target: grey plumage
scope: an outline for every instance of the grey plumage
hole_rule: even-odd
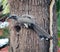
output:
[[[40,38],[41,38],[49,40],[51,39],[51,36],[41,27],[36,24],[34,20],[33,21],[30,17],[26,16],[28,17],[24,17],[20,16],[22,17],[15,16],[11,16],[10,19],[14,19],[15,20],[20,24],[25,24],[23,25],[27,28],[30,28],[36,32]],[[44,37],[45,38],[43,38],[43,37]]]

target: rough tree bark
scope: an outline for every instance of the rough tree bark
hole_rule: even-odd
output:
[[[30,29],[21,28],[20,33],[19,31],[19,35],[17,35],[15,30],[14,27],[16,25],[16,21],[12,20],[11,19],[10,28],[10,52],[49,52],[49,41],[41,40],[40,39],[37,34],[37,33]],[[49,30],[49,22],[50,24],[49,19],[50,21],[49,12],[50,0],[8,0],[8,1],[10,5],[10,10],[11,14],[15,14],[21,16],[26,14],[32,16],[37,23],[41,26],[42,26],[43,30],[44,29],[49,33],[50,33]],[[56,5],[54,5],[53,12],[54,12],[53,23],[53,28],[54,42],[53,40],[54,44],[54,51],[52,52],[57,52],[57,30],[56,26],[57,28],[56,23]]]

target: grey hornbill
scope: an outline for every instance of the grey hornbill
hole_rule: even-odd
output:
[[[42,39],[49,40],[53,38],[54,37],[49,36],[51,35],[49,34],[41,27],[37,25],[37,24],[31,17],[27,16],[22,16],[10,15],[8,19],[12,19],[16,20],[18,24],[20,24],[20,25],[33,30],[36,32],[41,39],[44,38]],[[16,24],[15,28],[18,33],[20,30],[21,29],[19,25],[17,25]]]

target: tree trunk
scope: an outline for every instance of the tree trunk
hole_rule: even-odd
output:
[[[20,16],[25,15],[30,15],[33,19],[34,17],[34,19],[38,24],[38,25],[42,26],[43,30],[44,28],[49,34],[50,32],[49,31],[50,29],[49,28],[50,22],[49,21],[50,19],[49,14],[50,16],[49,12],[50,0],[8,0],[8,1],[10,5],[10,10],[11,14],[15,14]],[[49,52],[49,41],[43,40],[40,39],[36,32],[30,29],[22,28],[21,29],[19,33],[19,34],[18,36],[14,28],[15,24],[16,26],[16,21],[12,20],[10,24],[10,28],[9,26],[10,30],[10,52]],[[53,52],[57,52],[57,30],[56,26],[57,28],[56,23],[56,8],[54,4],[53,13],[54,11],[53,24],[53,30],[54,40],[53,38],[54,42],[53,40],[54,45],[54,49]]]

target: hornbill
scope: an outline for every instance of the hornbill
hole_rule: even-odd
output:
[[[11,16],[7,19],[12,19],[16,20],[18,24],[22,25],[23,25],[27,28],[34,30],[38,35],[41,39],[49,40],[53,38],[54,37],[51,37],[49,33],[48,33],[40,26],[38,26],[38,25],[31,17],[27,16],[22,16],[10,15]],[[18,25],[16,26],[16,30],[18,30],[17,28],[20,26]],[[19,32],[20,31],[18,31],[18,32]]]

